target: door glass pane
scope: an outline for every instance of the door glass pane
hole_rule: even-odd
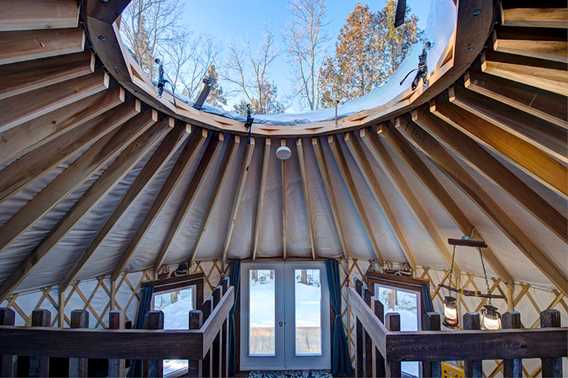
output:
[[[320,269],[295,269],[295,322],[296,326],[295,333],[295,344],[296,355],[321,355],[321,291]]]
[[[153,306],[154,310],[161,310],[164,314],[164,329],[189,329],[189,311],[194,310],[193,300],[194,290],[193,286],[172,291],[154,294],[153,301]],[[164,360],[164,375],[171,373],[177,370],[187,368],[188,364],[188,360]]]
[[[249,315],[249,354],[252,356],[275,356],[275,271],[270,269],[255,270],[251,269],[249,272],[249,298],[250,302]]]

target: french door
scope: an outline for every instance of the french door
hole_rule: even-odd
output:
[[[329,294],[324,262],[255,262],[242,264],[241,270],[240,341],[240,356],[241,370],[330,369],[330,343]]]

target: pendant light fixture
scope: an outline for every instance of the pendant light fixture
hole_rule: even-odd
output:
[[[488,304],[484,305],[481,311],[481,323],[484,329],[489,330],[497,330],[501,328],[501,316],[498,311],[497,307],[493,306],[491,302],[491,295],[488,299]],[[483,256],[482,249],[480,246],[478,249],[484,274],[485,282],[486,282],[487,294],[491,294],[490,293],[489,283],[485,266]]]
[[[457,328],[459,325],[459,321],[457,307],[457,299],[451,295],[451,290],[444,299],[444,318],[443,323],[445,327],[452,328]],[[449,275],[449,281],[450,287],[452,284],[452,279],[455,257],[456,246],[454,244],[452,255],[452,260]]]

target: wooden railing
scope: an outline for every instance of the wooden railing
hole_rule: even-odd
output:
[[[164,330],[164,314],[160,311],[150,311],[146,316],[143,330],[120,328],[120,312],[109,312],[109,329],[88,329],[88,312],[84,310],[76,310],[71,312],[71,328],[51,328],[51,313],[46,310],[35,310],[32,314],[32,327],[14,326],[15,316],[13,309],[0,308],[0,377],[23,376],[49,376],[50,368],[50,358],[62,358],[69,359],[69,377],[86,377],[89,373],[89,359],[108,360],[107,375],[111,377],[126,376],[126,360],[143,360],[142,374],[146,376],[159,377],[163,375],[163,359],[182,359],[189,360],[188,376],[211,377],[224,377],[228,375],[228,319],[235,300],[234,287],[229,286],[228,278],[223,280],[221,285],[214,289],[211,296],[204,301],[199,310],[189,311],[189,330]],[[17,363],[20,358],[25,359],[27,363]],[[24,365],[27,371],[21,371]]]
[[[349,288],[349,299],[353,315],[356,319],[356,373],[358,377],[401,377],[401,361],[421,361],[422,377],[441,377],[441,361],[464,361],[465,377],[483,377],[482,360],[503,360],[505,377],[522,377],[522,359],[538,358],[542,361],[542,377],[562,377],[562,357],[568,356],[568,328],[560,328],[560,313],[556,310],[546,310],[540,314],[541,329],[521,329],[520,313],[516,312],[504,314],[502,318],[503,329],[498,331],[480,331],[480,315],[476,313],[465,313],[463,319],[464,330],[442,332],[439,313],[428,313],[423,325],[423,331],[411,332],[400,332],[400,315],[396,313],[388,313],[383,316],[383,304],[376,298],[372,297],[361,281],[356,280],[355,289]]]

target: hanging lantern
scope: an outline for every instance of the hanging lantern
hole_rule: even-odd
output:
[[[484,329],[489,330],[497,330],[501,329],[501,316],[496,307],[490,304],[488,304],[483,306],[481,313],[482,318],[481,321]]]
[[[449,296],[445,296],[444,301],[444,319],[443,323],[445,327],[452,328],[457,328],[459,324],[458,314],[457,307],[457,301],[455,297]]]

